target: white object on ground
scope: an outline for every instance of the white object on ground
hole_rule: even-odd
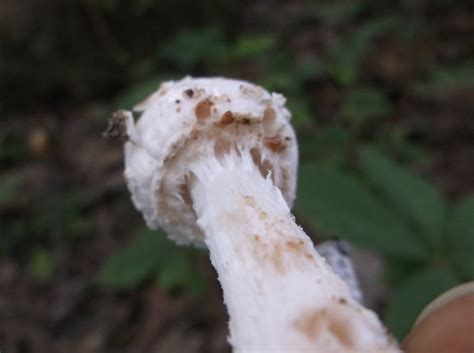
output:
[[[349,287],[351,296],[362,305],[364,303],[362,292],[360,288],[358,278],[354,269],[353,263],[350,256],[350,246],[345,241],[339,240],[328,240],[317,245],[316,250],[326,261],[331,268]]]

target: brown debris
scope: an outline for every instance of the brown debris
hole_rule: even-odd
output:
[[[185,93],[183,94],[189,98],[192,98],[193,97],[195,92],[193,92],[195,91],[191,89],[187,89],[182,93]]]
[[[286,246],[288,250],[289,251],[295,253],[302,253],[305,249],[304,241],[300,239],[296,240],[291,240],[286,242]]]
[[[328,311],[324,308],[322,309],[318,309],[303,316],[303,317],[296,321],[295,325],[295,329],[311,340],[316,340],[321,332],[325,331],[329,331],[341,344],[349,349],[354,346],[355,343],[350,325],[343,317]]]
[[[288,251],[288,252],[292,253],[297,256],[300,257],[304,256],[305,258],[309,260],[313,260],[314,258],[313,254],[309,251],[308,250],[305,243],[302,239],[298,239],[296,240],[290,240],[286,242],[286,247]]]
[[[28,142],[30,150],[34,155],[39,156],[45,155],[47,153],[49,146],[49,137],[47,131],[43,128],[37,128],[30,132],[28,138]]]
[[[123,110],[118,110],[120,111],[114,112],[108,123],[107,129],[103,132],[103,136],[107,138],[114,138],[118,137],[121,141],[128,139],[126,122],[127,120],[127,112]]]
[[[295,326],[296,330],[304,335],[311,340],[315,340],[321,331],[324,324],[326,313],[326,309],[320,309],[322,310],[315,311],[305,315],[301,318],[296,321]]]
[[[313,262],[314,258],[303,239],[295,238],[289,238],[282,234],[277,234],[278,240],[272,237],[268,238],[263,238],[254,236],[255,245],[255,252],[258,256],[261,262],[263,263],[272,265],[278,273],[283,274],[296,266],[305,266],[309,260]],[[265,212],[259,212],[259,219],[265,220],[269,217]]]
[[[279,273],[283,273],[285,272],[284,261],[284,255],[282,247],[278,242],[277,244],[275,244],[272,252],[270,256],[270,259],[275,268]]]
[[[271,150],[276,153],[282,152],[286,147],[286,145],[282,143],[281,139],[277,136],[273,137],[264,138],[264,145]]]
[[[242,121],[243,124],[246,125],[250,125],[251,123],[251,119],[249,118],[243,118]]]
[[[351,347],[354,345],[354,341],[352,335],[351,329],[348,322],[342,318],[332,317],[328,323],[328,329],[344,346]]]

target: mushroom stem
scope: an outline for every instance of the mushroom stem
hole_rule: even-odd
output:
[[[349,288],[329,267],[323,258],[316,252],[310,239],[296,223],[281,192],[273,183],[270,175],[264,177],[248,153],[231,153],[218,160],[214,158],[195,162],[191,167],[190,192],[198,226],[204,235],[204,240],[209,250],[212,263],[218,273],[230,319],[230,342],[236,352],[318,352],[322,353],[373,352],[399,352],[397,345],[386,332],[374,313],[364,308],[351,297]]]

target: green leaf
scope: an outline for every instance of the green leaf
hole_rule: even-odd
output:
[[[355,1],[349,2],[331,2],[327,4],[317,2],[315,8],[315,13],[324,23],[329,25],[345,23],[352,19],[360,13],[364,9],[365,5],[363,2]]]
[[[113,12],[117,9],[119,4],[119,0],[98,0],[97,3],[100,7],[102,7],[105,11],[109,12]],[[92,6],[94,6],[93,4],[92,2]]]
[[[422,96],[442,95],[461,89],[474,88],[474,61],[472,62],[461,63],[453,67],[440,67],[436,68],[428,79],[423,82],[416,84],[414,88],[414,92]]]
[[[154,7],[159,6],[159,1],[155,0],[137,0],[133,2],[130,3],[134,5],[135,13],[135,14],[140,15]]]
[[[292,122],[294,126],[298,127],[305,126],[309,125],[312,121],[312,114],[308,102],[302,97],[292,96],[288,98],[288,107],[292,114]]]
[[[299,88],[302,95],[304,91],[301,86],[303,81],[310,80],[321,79],[325,74],[325,70],[324,65],[321,60],[318,56],[309,56],[296,60],[291,56],[289,64],[285,67],[280,68],[280,70],[290,70],[293,74],[295,76],[295,80],[299,83]],[[291,68],[289,67],[294,66]]]
[[[288,98],[288,103],[289,103],[296,98],[295,96],[300,93],[300,88],[294,77],[291,72],[279,71],[271,71],[266,74],[261,81],[263,86],[272,91],[276,91],[281,92],[287,95],[295,95]]]
[[[402,215],[416,225],[423,235],[423,240],[429,244],[431,249],[438,249],[441,245],[441,236],[444,230],[446,215],[445,205],[438,190],[431,184],[423,180],[422,178],[408,170],[397,165],[374,150],[369,148],[360,149],[360,161],[362,169],[378,192]]]
[[[190,259],[189,253],[182,252],[180,255],[175,256],[163,265],[158,275],[158,280],[161,287],[170,290],[180,288],[184,289],[197,296],[199,296],[203,294],[205,290],[205,282],[203,277],[200,272],[196,271],[193,267],[193,265]]]
[[[458,279],[451,273],[442,269],[425,269],[425,270],[415,274],[394,290],[390,298],[385,314],[385,320],[388,326],[400,340],[407,334],[424,307],[445,291],[459,283]]]
[[[22,221],[16,221],[11,224],[5,224],[0,223],[0,257],[6,255],[12,251],[18,243],[25,239],[29,235],[25,223]]]
[[[355,83],[358,77],[360,64],[361,60],[370,48],[374,39],[389,32],[395,32],[402,36],[410,36],[414,31],[413,26],[404,19],[397,16],[389,16],[387,17],[375,17],[375,19],[364,23],[358,26],[356,30],[353,30],[345,35],[343,40],[338,41],[334,41],[333,45],[328,49],[327,66],[329,72],[340,84],[349,85]]]
[[[31,257],[29,265],[29,270],[33,277],[40,281],[45,282],[49,281],[53,278],[56,268],[56,262],[54,258],[52,253],[47,249],[43,248],[36,248]]]
[[[411,261],[406,259],[402,259],[394,257],[386,256],[384,260],[385,267],[384,272],[384,277],[385,281],[392,285],[396,286],[411,276],[412,274],[420,271],[426,267],[426,262],[420,261]]]
[[[382,151],[393,151],[401,160],[416,163],[422,163],[429,164],[432,157],[420,144],[409,138],[410,130],[409,128],[401,126],[391,126],[388,128],[380,131],[376,134],[375,139],[371,145]]]
[[[113,255],[105,262],[100,270],[98,279],[100,284],[104,286],[121,289],[125,289],[132,288],[147,278],[153,275],[157,275],[161,286],[166,289],[182,288],[189,291],[194,294],[198,295],[202,293],[205,283],[200,273],[194,269],[193,260],[195,260],[196,249],[191,248],[179,247],[167,238],[162,232],[156,231],[152,231],[147,229],[140,232],[134,242],[122,250]]]
[[[351,142],[352,136],[349,130],[338,124],[328,124],[325,128],[312,132],[307,129],[306,133],[302,128],[299,135],[298,142],[301,160],[310,160],[316,157],[320,165],[324,165],[336,167],[341,167],[347,164],[346,153],[349,149],[352,149]]]
[[[448,238],[450,253],[452,260],[456,267],[461,273],[466,280],[474,280],[474,196],[469,196],[459,202],[454,208],[449,221],[449,238]]]
[[[115,105],[120,108],[127,109],[131,110],[137,104],[156,91],[159,87],[161,83],[171,78],[170,76],[165,74],[156,74],[155,77],[135,85],[123,92],[115,99]]]
[[[14,174],[3,177],[0,181],[0,207],[6,206],[10,203],[13,202],[21,190],[23,182],[23,177]]]
[[[33,229],[36,234],[47,237],[54,235],[72,237],[79,237],[85,233],[88,229],[89,225],[80,211],[84,201],[81,194],[77,191],[62,191],[64,192],[50,195],[47,200],[37,200],[36,211],[31,223]]]
[[[264,54],[275,48],[276,40],[274,36],[270,34],[265,35],[260,33],[260,35],[248,36],[243,36],[239,38],[233,46],[231,55],[233,59],[248,59],[256,57]]]
[[[318,167],[314,165],[303,165],[300,170],[299,187],[299,196],[295,209],[304,217],[306,221],[328,234],[338,236],[363,246],[380,252],[384,254],[393,255],[406,258],[423,259],[426,254],[419,241],[401,221],[381,204],[355,179],[336,170]]]
[[[385,116],[392,111],[392,106],[389,100],[380,89],[369,87],[362,87],[351,90],[345,95],[343,99],[341,113],[344,118],[357,125],[361,125],[371,121],[371,120]]]
[[[173,37],[163,43],[160,47],[158,51],[159,56],[172,61],[178,65],[181,69],[190,70],[196,65],[203,62],[212,63],[221,61],[225,56],[228,50],[228,46],[225,40],[224,33],[220,27],[212,26],[202,28],[184,29],[179,32]]]
[[[145,230],[139,233],[136,238],[130,245],[108,258],[100,270],[98,279],[100,284],[108,287],[117,288],[132,288],[143,280],[158,268],[159,264],[165,262],[170,253],[174,245],[160,232]]]

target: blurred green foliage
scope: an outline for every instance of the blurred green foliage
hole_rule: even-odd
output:
[[[311,123],[310,107],[304,93],[304,85],[306,81],[316,78],[322,74],[320,63],[314,58],[307,58],[299,63],[295,62],[292,55],[277,46],[277,38],[274,34],[264,33],[255,35],[243,34],[234,39],[226,38],[223,28],[216,26],[209,27],[184,29],[180,31],[160,45],[156,52],[157,58],[168,63],[174,69],[166,73],[161,73],[151,79],[147,79],[122,93],[117,101],[117,105],[123,107],[130,107],[140,99],[152,93],[164,79],[175,78],[192,73],[197,70],[207,72],[211,75],[221,75],[225,73],[232,76],[240,76],[233,68],[248,64],[256,67],[251,70],[256,71],[257,75],[254,80],[269,89],[284,92],[289,100],[289,106],[293,113],[295,125],[303,125]]]
[[[64,191],[56,195],[52,195],[46,200],[36,205],[38,209],[35,213],[35,216],[32,221],[32,226],[37,234],[48,234],[48,236],[66,236],[71,239],[82,236],[88,231],[88,224],[84,218],[80,213],[83,201],[80,195],[74,191]]]
[[[21,177],[14,175],[0,178],[0,197],[0,210],[3,215],[0,221],[0,255],[15,254],[23,261],[29,258],[31,272],[38,275],[44,282],[53,277],[48,275],[50,266],[55,261],[52,255],[47,259],[48,245],[53,240],[70,241],[72,246],[73,241],[87,233],[90,227],[83,214],[83,201],[76,192],[72,192],[65,190],[52,193],[44,200],[41,195],[28,195],[24,189],[26,182]],[[38,269],[34,269],[37,264]]]
[[[435,251],[440,250],[441,238],[445,225],[445,205],[439,192],[434,185],[430,184],[423,180],[418,176],[396,165],[373,150],[365,149],[360,152],[360,161],[362,170],[375,190],[392,206],[394,210],[412,224],[415,232],[422,235],[425,245],[432,245]]]
[[[435,97],[446,93],[455,90],[470,88],[474,88],[474,61],[457,64],[456,66],[446,67],[437,67],[430,72],[427,78],[414,85],[414,91],[418,94],[424,97]]]
[[[452,255],[454,268],[461,273],[466,279],[474,279],[474,259],[473,255],[474,243],[474,197],[470,196],[459,201],[451,211],[448,227],[447,246]]]
[[[184,289],[195,295],[202,295],[205,288],[203,279],[200,273],[194,269],[197,258],[197,249],[186,247],[179,247],[167,239],[166,235],[159,231],[141,230],[136,236],[133,242],[110,257],[103,265],[98,276],[98,281],[102,285],[120,289],[131,289],[146,279],[154,276],[162,287],[169,290]]]
[[[349,171],[336,167],[322,167],[311,163],[303,165],[300,172],[299,189],[304,190],[297,199],[296,210],[314,228],[327,237],[338,236],[360,246],[374,250],[386,257],[387,277],[394,286],[394,292],[389,301],[385,316],[388,324],[399,338],[404,337],[422,308],[443,291],[454,285],[474,278],[472,257],[474,222],[474,201],[472,197],[450,207],[435,186],[409,170],[395,163],[373,148],[359,147],[357,168]]]
[[[400,339],[404,337],[408,333],[418,316],[426,305],[427,305],[435,298],[459,283],[459,278],[448,270],[440,268],[429,268],[429,267],[418,272],[413,273],[396,287],[385,312],[385,320],[396,336]]]
[[[17,195],[20,191],[23,183],[22,179],[15,175],[8,175],[3,178],[2,182],[0,185],[0,207],[5,207],[14,201]]]
[[[385,96],[383,92],[376,88],[372,87],[360,87],[348,91],[343,100],[341,110],[341,116],[356,126],[363,126],[375,119],[389,115],[392,110],[390,100]]]
[[[407,39],[414,36],[415,30],[409,20],[396,16],[385,16],[375,18],[362,24],[355,30],[338,39],[328,50],[326,64],[330,75],[342,85],[353,85],[359,80],[361,61],[370,49],[374,41],[378,38],[388,33],[394,33]]]
[[[42,282],[46,282],[50,281],[53,277],[55,273],[56,267],[56,261],[54,255],[47,249],[43,247],[38,247],[32,252],[29,264],[29,269],[32,276],[37,280]]]
[[[299,189],[304,191],[297,200],[296,211],[302,214],[305,220],[309,221],[318,229],[333,236],[339,236],[357,244],[369,247],[385,254],[404,257],[411,259],[425,259],[426,254],[420,242],[405,224],[399,221],[397,217],[368,191],[360,182],[353,177],[334,168],[326,168],[311,164],[302,166],[300,173]]]

